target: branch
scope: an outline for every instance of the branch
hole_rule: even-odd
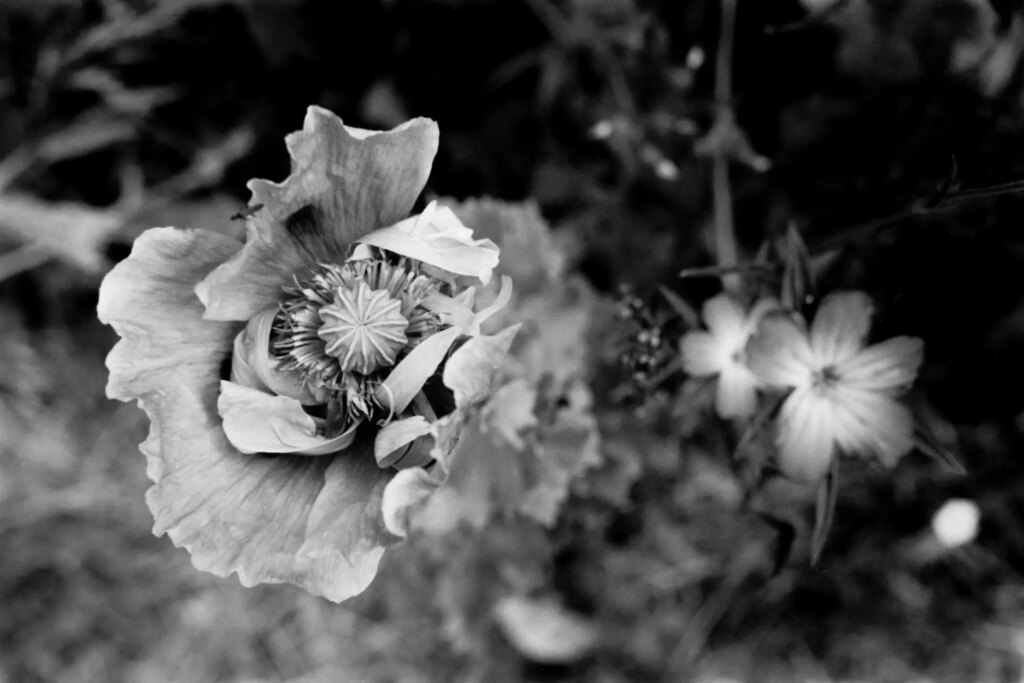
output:
[[[712,148],[712,182],[716,257],[718,265],[723,268],[732,268],[738,265],[738,251],[735,233],[732,190],[729,172],[730,156],[728,148],[723,143]],[[728,139],[736,127],[735,116],[732,106],[732,64],[736,6],[737,0],[721,0],[720,30],[716,56],[715,93],[716,118],[710,135]],[[739,288],[740,280],[738,274],[729,274],[722,277],[724,289],[734,291]]]

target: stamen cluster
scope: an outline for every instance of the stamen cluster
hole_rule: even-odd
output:
[[[301,380],[313,389],[325,390],[331,398],[328,402],[329,413],[339,411],[354,419],[374,419],[381,410],[373,394],[392,366],[424,339],[443,328],[439,316],[426,308],[423,304],[432,293],[448,294],[449,284],[423,272],[420,264],[404,257],[397,259],[375,249],[374,257],[337,264],[323,264],[305,280],[296,279],[286,290],[291,296],[281,304],[274,321],[270,344],[270,356],[280,363],[280,370],[297,372]]]

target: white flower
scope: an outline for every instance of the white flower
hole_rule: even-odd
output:
[[[781,470],[794,478],[818,480],[828,468],[837,447],[845,453],[873,455],[890,467],[913,447],[913,419],[908,409],[896,399],[913,383],[924,354],[922,340],[904,336],[866,347],[873,307],[869,298],[861,292],[838,292],[825,297],[809,330],[800,316],[771,315],[765,318],[747,347],[749,368],[768,386],[793,390],[781,407],[776,438]]]
[[[745,347],[764,315],[779,305],[772,299],[762,299],[748,312],[735,300],[723,293],[705,302],[702,312],[708,331],[690,331],[683,336],[681,344],[682,363],[685,372],[694,377],[718,376],[716,392],[716,411],[722,418],[745,417],[752,415],[756,411],[757,391],[761,381],[747,368]]]

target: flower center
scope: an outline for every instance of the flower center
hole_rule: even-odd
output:
[[[403,355],[444,326],[439,317],[423,304],[428,297],[439,292],[447,294],[447,284],[423,272],[416,262],[377,255],[373,258],[350,261],[340,264],[322,264],[304,279],[296,279],[294,285],[286,287],[287,299],[281,303],[271,336],[270,354],[282,371],[296,371],[310,387],[328,392],[330,401],[342,402],[345,413],[366,420],[376,411],[374,393],[389,369],[401,361]]]
[[[814,371],[812,378],[812,387],[820,394],[837,385],[841,378],[836,365],[829,365]]]
[[[357,372],[366,376],[379,368],[394,365],[399,351],[409,342],[405,332],[410,322],[401,314],[401,302],[382,289],[371,290],[365,281],[359,281],[354,288],[339,287],[335,290],[334,301],[319,310],[322,323],[317,334],[325,343],[325,352],[337,359],[341,370],[345,372]]]

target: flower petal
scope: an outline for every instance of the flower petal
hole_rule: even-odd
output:
[[[431,473],[421,467],[400,470],[384,489],[382,503],[383,520],[388,531],[399,537],[405,537],[408,532],[410,515],[436,491],[440,484]]]
[[[124,401],[139,399],[161,433],[154,430],[145,446],[148,458],[147,475],[158,483],[166,466],[160,452],[160,440],[210,450],[215,442],[224,441],[215,407],[221,362],[230,354],[233,340],[240,327],[237,323],[203,321],[201,305],[193,291],[194,284],[242,247],[238,241],[209,231],[156,228],[145,231],[135,242],[130,256],[113,268],[101,283],[97,313],[101,321],[112,326],[122,339],[108,355],[106,363],[110,373],[106,390],[108,397]],[[188,392],[188,388],[201,385],[205,391]],[[161,420],[166,413],[180,419]],[[169,389],[157,391],[166,383]],[[210,394],[204,404],[204,393]]]
[[[814,393],[811,388],[797,388],[784,402],[778,418],[778,429],[776,439],[780,469],[791,478],[808,481],[817,481],[825,474],[835,456],[834,423],[828,402]]]
[[[445,200],[464,224],[472,227],[474,235],[479,238],[491,238],[501,249],[501,260],[498,273],[509,275],[515,283],[519,298],[544,293],[560,278],[565,269],[564,247],[556,243],[535,202],[515,203],[486,198],[467,200],[461,203]]]
[[[701,377],[715,375],[722,371],[728,361],[727,355],[717,339],[710,332],[690,330],[684,334],[681,341],[681,353],[684,372],[692,376]]]
[[[764,297],[756,302],[747,313],[746,318],[747,333],[751,334],[755,333],[761,320],[767,315],[773,312],[781,310],[781,306],[778,300],[773,297]]]
[[[417,415],[412,417],[393,421],[381,428],[375,439],[375,457],[380,467],[390,467],[403,457],[404,453],[402,449],[420,437],[430,433],[431,429],[430,423],[422,416]]]
[[[862,351],[841,365],[838,370],[844,384],[851,387],[872,391],[898,392],[909,387],[914,381],[923,359],[923,343],[922,339],[903,336],[894,338],[872,346]]]
[[[891,467],[914,447],[913,418],[908,408],[885,394],[843,387],[836,388],[833,411],[840,428],[836,431],[837,441],[842,449],[851,454],[876,456],[884,465]]]
[[[720,294],[706,301],[702,308],[702,313],[705,324],[710,332],[717,338],[724,340],[736,340],[746,335],[746,314],[742,306],[730,296],[725,294]]]
[[[453,344],[462,333],[458,328],[450,328],[433,334],[419,344],[396,366],[379,386],[375,393],[377,400],[384,406],[390,406],[394,415],[401,414],[421,390],[426,382],[437,369]]]
[[[454,392],[456,406],[463,407],[485,400],[489,396],[493,382],[505,359],[520,325],[516,324],[494,335],[484,335],[471,338],[452,354],[445,365],[443,376],[443,383]]]
[[[315,564],[318,571],[314,576],[324,588],[323,595],[336,602],[361,593],[374,577],[385,547],[393,543],[386,530],[382,510],[383,493],[393,476],[393,471],[379,468],[372,456],[372,443],[368,440],[360,440],[349,453],[332,459],[324,474],[323,489],[312,504],[305,530],[305,540],[297,553],[299,560]]]
[[[222,576],[236,572],[244,585],[268,582],[289,582],[338,602],[360,591],[372,577],[387,538],[379,508],[380,495],[391,474],[376,467],[368,442],[345,458],[267,457],[240,454],[226,439],[216,407],[220,384],[220,365],[229,352],[240,325],[202,319],[203,308],[194,291],[195,284],[241,247],[237,241],[213,233],[165,228],[147,231],[136,242],[131,255],[110,272],[100,288],[99,319],[112,325],[122,338],[107,358],[111,374],[107,395],[122,400],[137,399],[153,421],[150,435],[140,448],[148,459],[147,473],[155,483],[145,496],[155,519],[154,534],[168,534],[176,545],[188,549],[197,568]],[[329,526],[311,523],[311,510],[343,511]],[[336,534],[313,536],[313,531],[336,529]]]
[[[817,311],[811,327],[810,338],[811,347],[820,365],[842,364],[856,355],[863,347],[870,329],[874,307],[869,297],[861,291],[835,292],[825,297]]]
[[[223,419],[223,429],[229,441],[242,453],[294,453],[306,455],[325,455],[344,450],[352,444],[355,438],[356,424],[338,437],[328,439],[319,435],[317,421],[303,410],[300,402],[296,399],[273,395],[229,381],[222,381],[220,395],[217,402],[218,411]]]
[[[438,143],[437,124],[427,119],[415,119],[384,133],[347,128],[336,115],[318,107],[309,107],[302,130],[285,138],[292,161],[292,172],[283,183],[250,180],[251,206],[259,208],[248,222],[245,248],[203,281],[196,290],[206,307],[206,318],[217,320],[247,320],[283,298],[282,286],[290,283],[295,274],[324,261],[342,262],[346,257],[349,244],[371,231],[393,224],[407,215],[426,182]]]
[[[797,317],[778,313],[766,315],[761,322],[755,335],[751,338],[746,347],[747,365],[754,374],[765,384],[776,387],[806,386],[811,380],[813,358],[802,320]]]
[[[423,302],[424,307],[440,316],[443,324],[459,327],[466,336],[476,336],[480,334],[482,324],[499,312],[511,301],[513,292],[512,281],[510,277],[503,275],[501,279],[500,290],[492,303],[478,312],[473,312],[473,305],[475,297],[475,289],[469,289],[455,297],[448,296],[436,293],[428,296]]]
[[[716,392],[716,413],[723,418],[742,418],[752,416],[757,410],[757,390],[760,385],[759,379],[745,367],[734,363],[728,367],[718,376]]]
[[[405,256],[456,275],[476,277],[485,285],[489,282],[494,268],[498,265],[499,248],[489,239],[473,240],[473,231],[462,224],[449,207],[437,207],[432,203],[423,214],[410,217],[392,226],[377,230],[360,238],[359,242]]]
[[[326,400],[325,390],[313,391],[310,386],[301,380],[298,372],[294,371],[289,372],[278,370],[279,362],[271,358],[269,353],[270,337],[277,308],[273,308],[260,313],[249,321],[244,329],[236,336],[233,348],[231,372],[231,381],[255,389],[295,399],[304,405],[323,404]]]

